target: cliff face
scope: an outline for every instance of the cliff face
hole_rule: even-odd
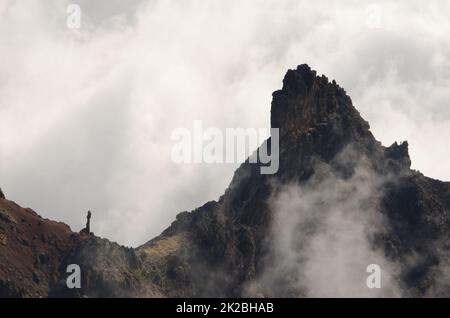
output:
[[[0,197],[0,296],[211,296],[437,296],[450,296],[449,271],[450,184],[428,178],[411,169],[407,143],[394,144],[386,148],[377,141],[343,89],[323,76],[319,76],[305,64],[296,69],[287,71],[282,89],[273,93],[271,126],[280,129],[279,144],[279,171],[273,175],[261,175],[259,164],[244,163],[236,171],[232,181],[222,197],[191,212],[182,212],[162,234],[136,249],[128,249],[94,236],[72,233],[67,226],[41,218],[29,210],[22,208]],[[65,267],[73,262],[82,267],[82,289],[69,291],[65,286]],[[375,263],[381,267],[385,283],[380,290],[368,290],[365,283],[367,265]],[[42,253],[46,254],[44,266],[39,258]]]
[[[52,286],[57,282],[59,275],[58,271],[60,265],[63,261],[67,250],[71,247],[71,237],[72,233],[66,224],[43,219],[30,209],[25,209],[10,201],[0,198],[0,295],[16,297],[45,297],[50,291]]]

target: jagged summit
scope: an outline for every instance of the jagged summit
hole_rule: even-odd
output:
[[[294,70],[288,70],[283,80],[283,85],[282,89],[274,92],[273,97],[271,111],[271,126],[274,128],[280,128],[282,137],[297,137],[304,134],[319,132],[329,135],[331,133],[335,135],[340,135],[344,138],[353,141],[365,139],[375,140],[369,130],[371,126],[362,118],[359,113],[352,104],[351,98],[346,94],[345,90],[338,86],[334,80],[330,83],[325,75],[320,76],[306,64],[301,64]]]
[[[289,127],[292,122],[286,119],[290,117],[295,120],[298,128],[308,128],[309,125],[319,121],[330,112],[339,110],[343,114],[346,112],[355,112],[354,107],[349,107],[345,109],[346,106],[352,106],[351,100],[343,89],[337,85],[334,80],[330,83],[324,75],[320,76],[306,64],[302,64],[295,69],[288,70],[283,80],[283,84],[282,89],[274,92],[273,94],[271,123],[273,128]]]
[[[330,82],[326,76],[318,76],[316,71],[311,69],[307,64],[303,64],[294,69],[288,70],[283,80],[282,89],[274,92],[271,108],[271,127],[280,129],[280,149],[289,147],[297,149],[297,156],[305,158],[303,166],[308,166],[308,158],[314,155],[327,162],[331,160],[346,147],[350,145],[362,154],[371,157],[375,156],[377,161],[392,160],[386,164],[394,169],[410,167],[410,162],[407,143],[400,145],[396,143],[388,148],[383,147],[375,138],[371,132],[369,123],[362,118],[358,110],[353,106],[351,98],[347,95],[346,91],[337,84],[335,80]],[[282,166],[288,165],[288,170],[292,170],[293,158],[287,156],[281,158]]]
[[[309,64],[301,64],[295,69],[289,69],[285,75],[283,82],[282,90],[296,94],[300,92],[306,93],[311,90],[317,80],[321,81],[324,84],[332,84],[336,88],[340,90],[345,94],[345,90],[338,85],[334,79],[331,83],[328,83],[328,78],[324,75],[318,76],[316,71],[310,68]]]

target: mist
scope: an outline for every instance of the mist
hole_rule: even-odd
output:
[[[78,1],[82,12],[81,29],[69,29],[66,24],[68,1],[21,1],[3,0],[0,4],[0,57],[4,62],[0,68],[0,185],[7,198],[34,209],[42,216],[67,223],[77,232],[84,226],[86,210],[92,210],[92,232],[123,244],[137,246],[160,233],[180,211],[192,209],[220,196],[230,181],[237,164],[175,164],[170,159],[172,130],[182,127],[191,127],[194,120],[202,120],[208,127],[227,128],[269,128],[271,93],[280,88],[285,71],[305,62],[344,87],[363,117],[370,122],[375,136],[385,144],[408,139],[413,167],[434,178],[450,180],[449,149],[445,147],[450,130],[450,89],[449,3],[440,1],[395,1],[362,2],[304,1],[239,1],[94,1]]]
[[[354,163],[355,167],[351,177],[344,179],[339,172],[326,163],[318,162],[315,168],[315,173],[306,183],[281,185],[275,192],[269,204],[274,214],[274,218],[271,233],[272,237],[269,258],[257,282],[263,292],[283,297],[401,297],[401,289],[397,283],[400,272],[400,265],[386,258],[382,245],[377,244],[377,239],[387,232],[387,228],[384,217],[379,208],[380,200],[383,193],[383,183],[394,178],[389,175],[380,175],[373,170],[368,159],[362,156]],[[381,270],[381,288],[369,288],[366,282],[369,275],[367,269],[370,264],[377,264]],[[346,148],[337,159],[343,162],[348,162],[352,152],[351,148]]]

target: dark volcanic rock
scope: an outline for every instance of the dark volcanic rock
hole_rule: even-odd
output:
[[[71,244],[71,232],[68,226],[62,223],[43,219],[30,209],[25,209],[10,201],[0,198],[0,297],[46,297],[58,278],[58,268]]]
[[[381,215],[384,224],[374,235],[373,250],[381,249],[387,260],[398,265],[399,271],[398,283],[404,295],[419,296],[429,294],[435,287],[435,272],[446,266],[446,254],[450,219],[449,184],[427,178],[411,169],[407,142],[384,148],[371,134],[369,125],[360,115],[343,89],[323,76],[319,76],[306,65],[300,65],[297,69],[288,71],[283,81],[283,88],[273,93],[271,124],[273,128],[280,128],[280,169],[275,175],[261,175],[258,165],[245,163],[237,170],[229,187],[218,202],[211,202],[192,212],[181,214],[163,236],[168,237],[188,233],[193,240],[188,244],[197,257],[182,259],[190,267],[189,296],[241,296],[254,281],[258,282],[277,253],[273,251],[274,232],[272,227],[276,212],[271,204],[272,199],[286,185],[311,186],[311,180],[333,178],[344,181],[353,178],[362,161],[373,178],[382,180],[374,189],[374,195],[365,199],[375,202],[373,210]],[[252,295],[287,296],[303,295],[303,291],[291,286],[289,280],[274,286],[260,286]],[[205,278],[211,283],[208,289],[204,285]],[[300,268],[304,265],[300,262],[295,266]]]
[[[136,249],[130,249],[93,236],[72,233],[66,225],[39,218],[36,214],[0,198],[0,296],[66,296],[70,297],[137,296],[289,296],[330,295],[310,286],[311,261],[319,243],[329,238],[329,245],[348,251],[351,259],[377,257],[390,266],[393,288],[385,295],[406,296],[450,296],[448,269],[450,265],[450,184],[428,178],[411,169],[407,142],[384,147],[372,135],[369,125],[360,115],[343,89],[323,76],[319,76],[305,64],[286,73],[282,89],[273,93],[271,127],[280,129],[280,167],[275,175],[262,175],[258,164],[243,163],[236,171],[228,188],[218,201],[209,202],[193,211],[180,213],[170,227],[159,236]],[[84,274],[80,291],[65,288],[66,266],[72,263],[79,264]],[[360,244],[337,246],[341,236],[362,232]],[[291,242],[280,249],[280,242],[288,233]],[[316,267],[332,263],[326,256]],[[292,193],[302,199],[290,203]],[[331,219],[338,225],[333,228],[328,224]]]

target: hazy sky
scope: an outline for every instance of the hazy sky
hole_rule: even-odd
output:
[[[344,87],[365,119],[370,122],[372,132],[385,146],[397,141],[409,140],[413,167],[431,177],[450,181],[450,132],[450,3],[446,1],[261,1],[202,1],[86,0],[74,2],[57,0],[0,0],[0,184],[7,197],[22,205],[31,207],[44,217],[64,221],[77,231],[83,227],[87,209],[93,210],[92,228],[95,233],[128,245],[138,245],[158,234],[168,226],[178,212],[192,209],[223,194],[237,164],[211,165],[179,165],[170,161],[171,133],[177,127],[191,128],[195,119],[202,119],[205,125],[217,127],[269,127],[271,93],[278,88],[287,69],[305,63]],[[69,29],[66,24],[69,3],[79,3],[82,12],[80,29]]]

